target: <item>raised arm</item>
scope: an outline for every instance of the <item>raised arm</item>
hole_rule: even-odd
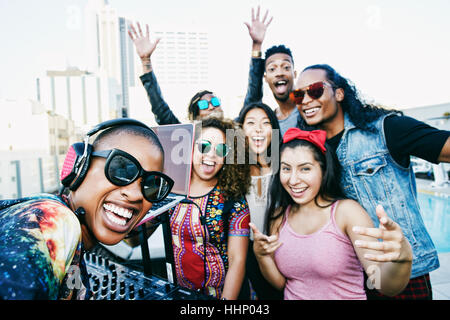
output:
[[[248,29],[250,36],[252,40],[252,57],[257,57],[258,55],[257,53],[261,54],[262,44],[264,40],[266,31],[271,22],[273,19],[273,17],[267,20],[269,11],[267,10],[262,20],[260,20],[260,8],[258,5],[256,16],[253,7],[252,10],[252,17],[251,24],[244,22]],[[261,58],[261,55],[258,56]]]
[[[130,29],[129,27],[128,33],[134,44],[136,49],[136,51],[141,60],[144,74],[152,71],[151,56],[156,48],[158,44],[161,39],[157,37],[154,42],[150,41],[149,25],[146,25],[146,33],[144,34],[138,21],[136,29],[133,24],[130,24]]]
[[[273,18],[268,19],[268,12],[267,10],[262,20],[260,20],[260,7],[258,6],[255,16],[255,11],[252,7],[252,16],[251,23],[245,22],[244,24],[247,26],[252,43],[252,57],[250,66],[248,87],[244,103],[245,106],[253,102],[261,101],[263,96],[264,59],[262,57],[261,48],[265,37],[266,31]]]
[[[176,124],[180,122],[170,109],[168,105],[164,100],[151,63],[151,56],[156,48],[161,38],[156,38],[153,43],[150,39],[149,28],[146,24],[146,32],[144,34],[139,23],[137,23],[137,28],[131,24],[128,33],[134,44],[136,49],[136,51],[141,60],[144,74],[140,78],[149,98],[152,107],[152,111],[155,116],[155,120],[159,125],[172,124]]]

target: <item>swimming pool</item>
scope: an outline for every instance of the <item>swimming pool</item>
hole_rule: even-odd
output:
[[[423,217],[424,223],[437,249],[438,253],[450,252],[450,197],[440,197],[424,193],[418,193],[418,200]]]

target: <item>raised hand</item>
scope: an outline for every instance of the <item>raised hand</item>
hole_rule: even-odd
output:
[[[278,242],[278,236],[276,235],[268,236],[261,233],[253,223],[249,224],[253,232],[254,244],[253,248],[256,256],[266,256],[271,255],[283,244],[280,242]]]
[[[364,248],[379,251],[381,254],[365,254],[364,257],[368,260],[380,262],[401,262],[412,261],[412,252],[410,244],[404,236],[402,231],[399,225],[387,216],[386,212],[381,205],[378,205],[376,209],[376,213],[380,223],[378,228],[353,227],[353,231],[358,234],[368,236],[374,238],[374,241],[370,241],[356,240],[354,245],[360,248]],[[383,241],[377,241],[377,239],[381,239]]]
[[[252,10],[252,19],[251,24],[244,22],[244,23],[247,27],[251,38],[255,44],[262,44],[263,41],[265,37],[265,35],[267,28],[270,24],[273,18],[272,16],[269,20],[267,20],[268,14],[268,9],[266,12],[262,20],[260,20],[260,6],[258,6],[256,14],[256,17],[255,14],[253,7]]]
[[[157,37],[154,42],[150,42],[149,27],[147,24],[146,26],[146,32],[144,36],[140,25],[138,21],[137,26],[137,30],[131,23],[129,28],[128,33],[135,45],[136,51],[139,56],[142,60],[149,60],[157,45],[161,39]]]

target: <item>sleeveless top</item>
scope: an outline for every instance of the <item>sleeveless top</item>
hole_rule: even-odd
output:
[[[352,299],[365,300],[363,269],[355,252],[351,240],[338,228],[335,219],[337,201],[332,204],[330,220],[321,228],[312,234],[306,235],[297,234],[290,226],[288,222],[290,207],[286,209],[279,235],[279,241],[284,244],[276,251],[274,256],[277,267],[286,279],[284,294],[285,300],[347,300]]]

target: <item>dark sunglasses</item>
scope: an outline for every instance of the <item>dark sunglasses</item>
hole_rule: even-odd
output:
[[[142,193],[145,199],[151,202],[159,202],[165,199],[172,189],[174,182],[169,176],[157,171],[145,171],[137,160],[131,155],[118,149],[114,149],[110,150],[92,152],[92,156],[102,157],[107,159],[105,165],[105,176],[111,183],[117,186],[125,186],[131,184],[140,177],[142,177],[141,186]]]
[[[226,144],[222,143],[217,145],[216,144],[215,151],[216,155],[223,158],[227,156],[229,152],[229,146]],[[198,149],[203,154],[207,153],[211,150],[212,144],[210,141],[206,140],[202,140],[198,142],[197,141]]]
[[[200,110],[204,110],[209,108],[209,104],[211,103],[211,105],[215,107],[219,107],[221,104],[219,98],[215,97],[212,97],[210,101],[206,100],[207,99],[202,99],[197,102],[197,104]]]
[[[305,95],[306,92],[310,98],[315,100],[320,98],[323,95],[324,91],[326,85],[333,87],[329,84],[323,81],[319,81],[308,86],[306,88],[294,90],[290,92],[290,98],[294,103],[298,105],[302,104]]]

